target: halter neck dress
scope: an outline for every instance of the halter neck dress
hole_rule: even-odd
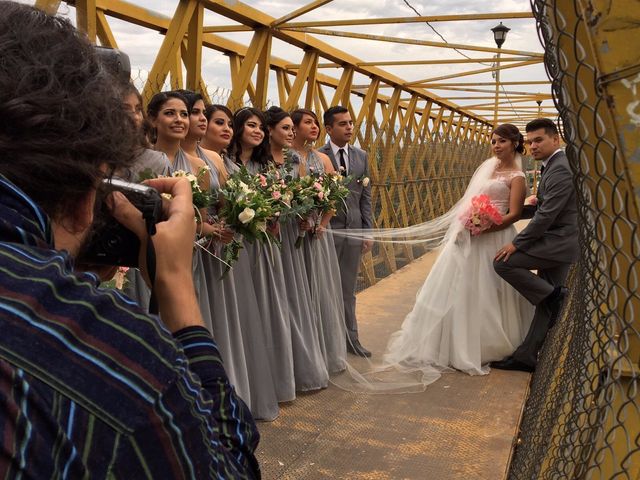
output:
[[[296,385],[294,375],[294,360],[292,350],[290,314],[284,282],[283,267],[277,246],[271,246],[258,242],[250,243],[245,240],[243,249],[249,258],[250,271],[260,313],[259,317],[263,322],[265,333],[265,342],[269,356],[271,368],[279,401],[283,402],[295,399]],[[254,174],[260,173],[265,167],[260,163],[250,160],[245,166],[248,172]]]
[[[344,308],[340,272],[338,260],[331,235],[327,231],[321,238],[308,236],[305,240],[304,249],[308,284],[309,284],[315,309],[319,312],[321,332],[321,343],[326,364],[328,369],[331,374],[339,372],[346,368],[346,332]],[[325,171],[323,162],[314,150],[310,150],[304,163],[307,173],[323,174]]]
[[[214,256],[221,257],[222,244],[213,242],[208,245],[206,250],[201,249],[202,260],[205,279],[210,300],[211,311],[210,316],[212,323],[207,325],[211,332],[219,348],[223,359],[225,370],[237,393],[251,409],[251,396],[249,368],[247,354],[258,357],[258,362],[263,361],[266,356],[266,351],[260,348],[260,344],[254,345],[249,352],[245,352],[244,337],[250,333],[243,330],[238,306],[239,301],[236,289],[235,269],[230,270],[224,275],[224,264]],[[201,148],[197,146],[196,153],[207,165],[210,169],[210,189],[213,193],[220,189],[220,173],[215,165]],[[245,290],[242,299],[257,315],[257,304],[254,292]],[[215,215],[218,211],[215,206],[209,209],[209,215]],[[262,352],[264,358],[259,358]],[[246,341],[252,340],[248,337]]]
[[[304,253],[304,249],[295,247],[299,231],[298,218],[286,220],[280,224],[282,246],[280,252],[284,273],[284,281],[290,313],[296,387],[297,391],[308,391],[328,387],[329,375],[323,353],[319,312],[313,302],[308,281]],[[280,167],[283,177],[291,176],[295,178],[299,178],[299,158],[293,155],[291,163],[285,164]]]

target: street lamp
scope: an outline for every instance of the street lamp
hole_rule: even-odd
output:
[[[491,30],[494,36],[494,39],[499,50],[497,54],[496,61],[496,69],[495,73],[496,85],[495,95],[494,112],[494,118],[493,123],[496,128],[498,121],[498,110],[499,96],[500,74],[500,49],[506,39],[506,35],[511,30],[500,22],[500,24],[492,28]]]

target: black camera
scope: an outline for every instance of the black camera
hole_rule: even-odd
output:
[[[130,82],[131,68],[130,61],[128,55],[120,50],[107,47],[95,46],[95,53],[104,69],[111,74],[118,85],[125,85]]]
[[[155,234],[155,224],[162,220],[162,198],[156,189],[145,185],[126,182],[116,178],[105,179],[97,190],[94,211],[94,221],[77,259],[78,264],[91,265],[113,265],[133,267],[137,267],[139,262],[140,242],[136,234],[125,227],[114,219],[106,202],[106,198],[114,191],[122,192],[135,207],[142,212],[149,236]]]

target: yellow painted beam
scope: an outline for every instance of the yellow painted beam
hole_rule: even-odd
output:
[[[319,87],[317,80],[317,64],[319,56],[316,56],[311,64],[306,84],[305,100],[304,107],[308,109],[313,109],[313,104],[316,95],[316,91]],[[349,94],[347,94],[347,101],[349,98]]]
[[[277,27],[293,19],[303,15],[326,4],[331,2],[333,0],[316,0],[278,19],[273,21],[271,25],[273,27]]]
[[[77,28],[86,34],[90,41],[95,44],[97,37],[97,15],[96,0],[75,0]]]
[[[172,89],[184,89],[184,83],[182,63],[181,47],[174,53],[174,59],[173,63],[169,66],[170,80],[170,84]]]
[[[34,5],[38,9],[42,10],[51,15],[55,15],[58,11],[61,0],[37,0]]]
[[[232,91],[228,101],[228,106],[233,109],[240,108],[243,104],[243,98],[253,74],[255,68],[265,45],[270,36],[270,32],[266,29],[261,29],[255,31],[246,55],[242,61],[236,80],[233,84]]]
[[[534,52],[505,49],[499,49],[496,47],[484,47],[473,45],[457,44],[445,42],[438,42],[412,39],[400,37],[395,37],[339,31],[314,28],[290,28],[282,26],[279,30],[319,35],[323,35],[376,41],[416,45],[465,50],[495,53],[501,52],[507,54],[534,57],[542,59],[544,54]]]
[[[229,59],[230,69],[232,84],[232,90],[234,85],[238,82],[240,69],[242,64],[240,56],[236,54],[229,54]],[[251,79],[249,79],[249,82],[246,88],[246,92],[247,92],[252,103],[256,96],[255,88]],[[244,106],[244,95],[241,100],[233,104],[228,101],[227,105],[232,111]]]
[[[522,67],[543,62],[542,58],[537,60],[532,60],[506,65],[494,66],[482,69],[457,73],[436,77],[414,81],[405,83],[408,86],[412,86],[419,85],[426,88],[428,83],[446,79],[480,74],[495,71]]]
[[[383,83],[394,85],[401,85],[405,82],[400,78],[376,67],[358,67],[357,65],[361,60],[312,36],[279,28],[273,32],[273,36],[291,45],[305,50],[314,49],[322,53],[323,57],[330,61],[346,65],[354,66],[357,73],[361,73],[371,78],[376,77],[380,78]],[[208,0],[201,0],[206,8],[211,10],[232,20],[252,26],[261,25],[268,27],[274,19],[268,15],[239,1],[235,1],[231,4],[227,2]],[[424,99],[432,99],[439,104],[444,105],[448,108],[460,110],[458,106],[423,89],[417,88],[406,88],[409,93],[416,93]],[[521,55],[530,55],[527,53],[517,52]],[[337,82],[333,79],[334,87]],[[323,83],[329,85],[329,81]],[[537,56],[542,54],[533,54]],[[478,118],[482,121],[486,120]]]
[[[267,103],[268,87],[270,71],[270,63],[272,43],[272,34],[267,30],[266,33],[266,38],[259,55],[257,63],[256,84],[256,93],[254,101],[254,106],[257,108],[264,109]]]
[[[276,69],[276,76],[277,84],[279,99],[279,104],[284,105],[291,89],[291,86],[286,73],[284,69]]]
[[[348,67],[344,68],[333,98],[331,102],[331,106],[342,105],[348,104],[348,100],[350,95],[354,72],[353,68]]]
[[[490,57],[485,58],[459,59],[443,59],[421,60],[378,61],[374,61],[358,62],[356,66],[397,66],[420,65],[456,64],[480,63],[485,62],[494,63],[496,58]],[[533,60],[535,57],[525,56],[520,56],[516,57],[511,57],[501,58],[501,62],[511,62]],[[336,63],[326,63],[322,62],[317,66],[320,68],[339,68],[343,65]],[[300,64],[291,64],[286,66],[289,69],[295,69],[299,68]]]
[[[188,28],[187,46],[185,62],[187,77],[186,88],[195,91],[199,90],[201,80],[202,60],[202,44],[203,34],[202,30],[204,14],[204,9],[202,4],[197,4],[192,15]]]
[[[354,127],[356,131],[360,131],[363,124],[366,120],[365,140],[365,144],[369,145],[371,142],[371,131],[377,103],[376,102],[378,95],[380,80],[376,78],[372,80],[370,87],[365,96]]]
[[[221,33],[236,32],[240,32],[253,31],[253,28],[245,25],[224,25],[220,26],[203,26],[203,33]]]
[[[467,86],[471,87],[478,86],[494,86],[496,82],[452,82],[450,83],[438,83],[428,84],[428,88],[441,88],[454,86],[457,87],[462,87]],[[530,81],[515,81],[501,82],[501,85],[507,85],[511,86],[518,85],[549,85],[552,83],[547,80],[534,80]],[[505,61],[502,57],[500,60],[501,63]]]
[[[456,15],[422,16],[401,17],[379,18],[350,19],[315,21],[287,23],[286,27],[307,27],[330,26],[363,25],[397,24],[406,23],[413,23],[463,21],[492,20],[516,19],[533,18],[532,12],[509,12],[464,14]]]
[[[143,89],[143,99],[147,101],[162,88],[167,75],[170,69],[173,69],[172,83],[176,82],[181,74],[181,69],[176,68],[177,57],[180,56],[180,50],[183,39],[187,31],[192,16],[198,5],[197,0],[180,0],[178,4],[153,65],[146,83]]]
[[[100,41],[101,45],[112,48],[118,48],[117,43],[108,23],[108,22],[104,13],[102,10],[97,10],[97,36]]]
[[[313,50],[307,50],[305,53],[302,63],[302,67],[298,72],[286,102],[285,103],[283,108],[286,110],[292,110],[298,105],[299,99],[303,89],[309,78],[313,65],[317,64],[318,58],[318,52]]]

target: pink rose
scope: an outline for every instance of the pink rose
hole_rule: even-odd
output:
[[[260,174],[259,177],[260,181],[260,185],[263,187],[265,187],[267,186],[267,182],[266,177]]]
[[[320,200],[322,200],[324,197],[324,192],[320,191],[317,195]]]
[[[323,190],[323,188],[321,184],[317,182],[316,181],[313,185],[313,186],[316,190],[321,191]]]
[[[279,200],[281,197],[282,196],[280,192],[278,191],[274,191],[273,193],[272,191],[272,196],[275,200]]]

